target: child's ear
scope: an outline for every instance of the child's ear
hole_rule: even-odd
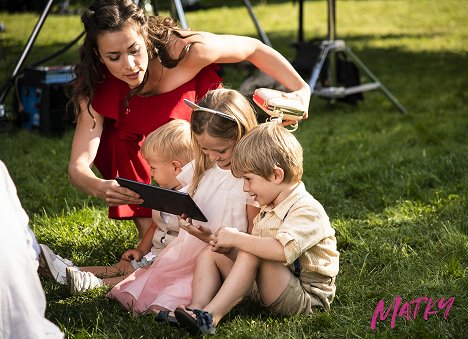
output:
[[[171,162],[172,167],[173,165],[174,171],[175,171],[177,175],[182,171],[183,166],[180,161],[176,160],[175,160]]]
[[[279,167],[275,167],[273,170],[273,181],[277,184],[281,184],[284,178],[284,171],[283,169]]]

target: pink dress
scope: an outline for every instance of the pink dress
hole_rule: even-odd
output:
[[[181,304],[190,304],[192,293],[192,280],[197,256],[207,244],[181,229],[178,235],[160,254],[152,265],[147,268],[139,269],[123,281],[117,285],[109,292],[108,297],[116,299],[127,307],[125,300],[128,300],[128,293],[135,299],[131,308],[135,314],[146,312],[150,306],[173,310]],[[243,180],[233,177],[230,170],[223,170],[216,166],[205,173],[193,198],[208,219],[207,223],[192,220],[193,224],[200,224],[215,232],[220,226],[235,227],[244,232],[247,230],[247,221],[246,206],[249,197],[247,193],[243,192]],[[178,177],[183,186],[189,181],[193,173],[193,166],[186,166],[183,171]]]

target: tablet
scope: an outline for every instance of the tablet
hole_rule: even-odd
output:
[[[117,177],[114,179],[122,186],[130,189],[139,194],[144,201],[141,206],[176,215],[184,215],[190,218],[201,221],[206,222],[208,221],[206,217],[199,208],[188,193],[186,193],[174,190],[162,188],[123,178]]]

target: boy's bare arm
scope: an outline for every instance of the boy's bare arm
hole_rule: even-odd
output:
[[[286,259],[283,246],[277,239],[270,237],[264,237],[254,236],[246,233],[240,232],[235,228],[225,227],[227,228],[222,228],[212,235],[210,243],[214,252],[219,250],[218,249],[233,247],[237,248],[242,251],[250,253],[262,259],[284,263],[286,263]]]

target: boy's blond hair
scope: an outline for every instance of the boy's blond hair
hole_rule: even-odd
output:
[[[177,119],[168,122],[149,134],[144,141],[141,148],[141,153],[143,157],[147,161],[157,156],[160,161],[165,162],[170,162],[175,160],[179,161],[184,165],[193,159],[193,153],[192,149],[190,125],[186,120]]]
[[[269,180],[275,167],[283,168],[284,174],[283,183],[295,183],[301,180],[303,172],[303,151],[300,144],[294,135],[277,122],[268,122],[260,125],[246,134],[236,146],[234,150],[231,162],[231,172],[236,177],[241,177],[247,173],[252,173]]]

